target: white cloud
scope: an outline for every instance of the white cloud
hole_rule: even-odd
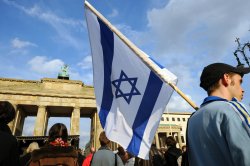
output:
[[[190,88],[190,85],[192,85],[197,81],[196,79],[198,78],[197,75],[195,76],[192,75],[193,72],[190,66],[182,65],[184,64],[179,63],[174,65],[170,68],[169,69],[170,71],[174,71],[174,73],[178,78],[178,86],[180,86],[186,88]]]
[[[79,80],[83,80],[83,83],[87,85],[93,85],[93,81],[92,64],[92,60],[91,56],[86,56],[82,61],[77,64],[78,67],[79,65],[82,71],[79,71],[79,69],[75,69],[73,72],[73,69],[70,73],[70,77],[73,79]],[[79,73],[84,73],[82,74]]]
[[[24,55],[28,54],[29,51],[26,49],[12,49],[14,50],[10,50],[9,53],[10,54],[20,55]]]
[[[60,59],[49,59],[48,57],[44,56],[34,56],[28,63],[29,66],[33,73],[34,72],[38,73],[38,78],[45,77],[50,77],[54,78],[61,70],[61,68],[65,63]],[[85,64],[91,63],[91,58],[92,57],[88,56],[84,58],[83,62],[81,62],[77,65],[79,66],[83,65],[82,68],[84,69],[80,69],[72,65],[71,67],[69,64],[69,69],[68,71],[70,79],[71,80],[78,80],[83,81],[84,84],[89,85],[93,85],[93,77],[91,65],[88,68]]]
[[[171,98],[168,105],[167,106],[166,110],[164,111],[167,112],[179,112],[194,111],[194,109],[180,96],[176,94],[174,94]],[[192,99],[188,94],[187,96],[191,101]]]
[[[83,39],[82,39],[75,35],[74,34],[75,31],[86,31],[86,24],[83,20],[79,20],[68,18],[64,18],[60,17],[51,11],[45,11],[37,5],[32,6],[34,7],[28,8],[22,6],[13,1],[4,0],[5,3],[15,7],[30,16],[33,17],[37,18],[48,24],[55,29],[61,40],[57,40],[61,42],[65,41],[65,45],[66,44],[70,45],[78,49],[82,48]]]
[[[83,24],[86,24],[82,21],[84,20],[77,20],[69,18],[63,18],[58,16],[54,13],[50,11],[44,11],[38,6],[36,5],[31,8],[24,8],[23,6],[22,10],[27,14],[31,16],[36,17],[43,20],[48,23],[52,24],[57,23],[55,24],[60,24],[72,26],[80,28],[83,28]]]
[[[87,85],[92,85],[93,87],[93,73],[91,72],[84,74],[82,78],[84,84]]]
[[[111,14],[108,15],[108,17],[112,18],[118,16],[119,12],[118,14],[118,10],[114,9],[113,9]]]
[[[14,38],[11,42],[13,48],[18,48],[19,49],[31,46],[36,47],[37,45],[28,41],[24,41],[19,39],[20,38]]]
[[[42,19],[47,22],[54,22],[61,23],[65,25],[76,26],[77,28],[77,26],[85,24],[86,25],[83,20],[77,20],[69,18],[62,18],[58,16],[54,13],[50,11],[44,11],[37,5],[32,6],[34,7],[28,8],[24,7],[13,1],[4,0],[5,3],[15,7],[29,15],[34,17],[38,17],[38,18]],[[80,26],[79,28],[81,28]]]
[[[49,60],[47,57],[43,56],[36,56],[28,62],[28,65],[30,65],[31,69],[32,70],[38,73],[43,74],[50,74],[57,73],[61,70],[60,69],[64,64],[64,62],[63,61],[59,59],[55,59]]]
[[[91,56],[88,56],[84,57],[84,59],[76,65],[80,66],[82,69],[86,70],[87,69],[91,69],[92,67],[92,60]]]
[[[250,1],[244,0],[240,3],[237,1],[232,0],[226,1],[219,1],[214,0],[206,1],[200,1],[192,0],[188,1],[182,0],[171,0],[163,9],[154,9],[148,12],[148,25],[156,36],[155,40],[157,41],[157,52],[163,55],[167,53],[169,57],[173,57],[177,55],[184,60],[191,56],[195,57],[199,59],[205,56],[208,59],[215,59],[222,56],[235,44],[234,41],[235,37],[243,37],[250,32],[248,32],[250,24],[249,16],[250,12],[248,8],[250,5]]]
[[[139,46],[148,44],[149,42],[150,44],[150,40],[148,40],[148,37],[145,32],[142,32],[134,30],[132,27],[124,24],[116,24],[115,27],[121,31],[125,36],[139,47]]]
[[[83,72],[85,71],[81,72],[82,73],[84,74],[79,74],[81,73],[78,71],[73,70],[73,72],[70,68],[69,73],[71,81],[72,80],[79,80],[84,81],[82,82],[86,85],[93,85],[93,76],[92,72],[88,71],[89,72]]]
[[[235,49],[236,43],[234,42],[236,37],[240,38],[241,42],[249,40],[250,35],[249,31],[250,23],[249,17],[250,13],[248,6],[250,6],[250,1],[244,0],[240,3],[233,0],[227,0],[218,1],[214,0],[206,1],[199,1],[191,0],[187,1],[183,0],[170,0],[163,8],[153,9],[148,12],[148,28],[150,28],[148,35],[152,37],[151,41],[155,44],[154,53],[163,65],[167,67],[171,71],[178,76],[178,87],[182,90],[186,91],[195,100],[196,104],[201,103],[201,96],[206,95],[204,91],[199,86],[199,79],[202,68],[210,63],[217,62],[223,62],[235,65],[237,64],[234,58],[233,53]],[[172,109],[177,108],[179,109],[179,104],[184,105],[175,98],[172,99],[176,101],[171,104]],[[182,111],[186,109],[183,105]]]

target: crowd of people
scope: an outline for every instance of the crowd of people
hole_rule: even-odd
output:
[[[250,114],[244,105],[240,102],[243,97],[244,91],[241,85],[243,81],[243,76],[250,72],[250,68],[245,68],[241,66],[235,67],[222,63],[215,63],[205,67],[201,74],[200,81],[200,85],[208,94],[198,111],[194,112],[188,121],[187,136],[187,146],[183,146],[182,149],[177,148],[177,143],[174,137],[170,136],[165,139],[167,147],[164,151],[157,149],[155,144],[152,144],[150,152],[150,165],[155,166],[204,166],[208,165],[219,166],[223,165],[232,166],[245,166],[250,165],[250,159],[248,156],[250,153]],[[95,153],[95,148],[91,148],[90,153],[85,157],[68,142],[68,132],[66,126],[61,123],[55,123],[49,130],[49,137],[45,146],[39,147],[37,143],[31,143],[27,149],[25,155],[20,156],[18,149],[17,139],[12,134],[8,124],[15,118],[15,110],[10,102],[6,101],[0,101],[0,166],[39,166],[46,165],[79,166],[143,166],[142,160],[132,155],[121,147],[118,147],[117,151],[112,151],[109,147],[110,140],[106,137],[105,132],[101,132],[99,138],[101,146]]]

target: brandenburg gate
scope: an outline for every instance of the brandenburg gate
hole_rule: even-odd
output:
[[[44,78],[39,81],[35,81],[14,79],[0,78],[0,100],[2,101],[6,100],[12,103],[15,108],[16,112],[16,116],[14,120],[8,124],[11,129],[12,133],[16,136],[21,136],[23,131],[24,121],[27,116],[36,116],[35,125],[33,133],[34,136],[44,136],[46,133],[48,121],[49,117],[70,117],[70,124],[69,135],[79,135],[80,125],[80,118],[83,117],[91,118],[91,124],[90,143],[95,147],[100,147],[98,139],[99,134],[102,130],[99,119],[97,115],[97,111],[93,87],[84,85],[81,81]]]

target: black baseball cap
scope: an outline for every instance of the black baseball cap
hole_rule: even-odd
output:
[[[202,72],[200,79],[200,87],[207,91],[209,87],[215,83],[220,80],[225,73],[231,73],[229,72],[240,74],[243,78],[243,75],[248,73],[250,72],[250,68],[246,68],[242,66],[236,67],[234,67],[230,65],[223,63],[214,63],[205,67]]]

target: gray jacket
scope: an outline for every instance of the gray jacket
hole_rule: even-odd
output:
[[[117,158],[117,166],[124,166],[124,165],[120,157],[114,153],[107,147],[102,147],[95,153],[94,154],[91,162],[91,166],[115,166],[115,154]]]
[[[228,101],[227,100],[212,96],[205,99],[213,99],[208,102],[203,104],[199,110],[195,112],[193,116],[190,119],[188,125],[188,153],[189,161],[191,166],[231,166],[250,166],[250,132],[249,123],[247,119],[249,118],[249,114],[245,112],[241,115],[236,109],[233,104]],[[235,101],[236,105],[238,103]]]

